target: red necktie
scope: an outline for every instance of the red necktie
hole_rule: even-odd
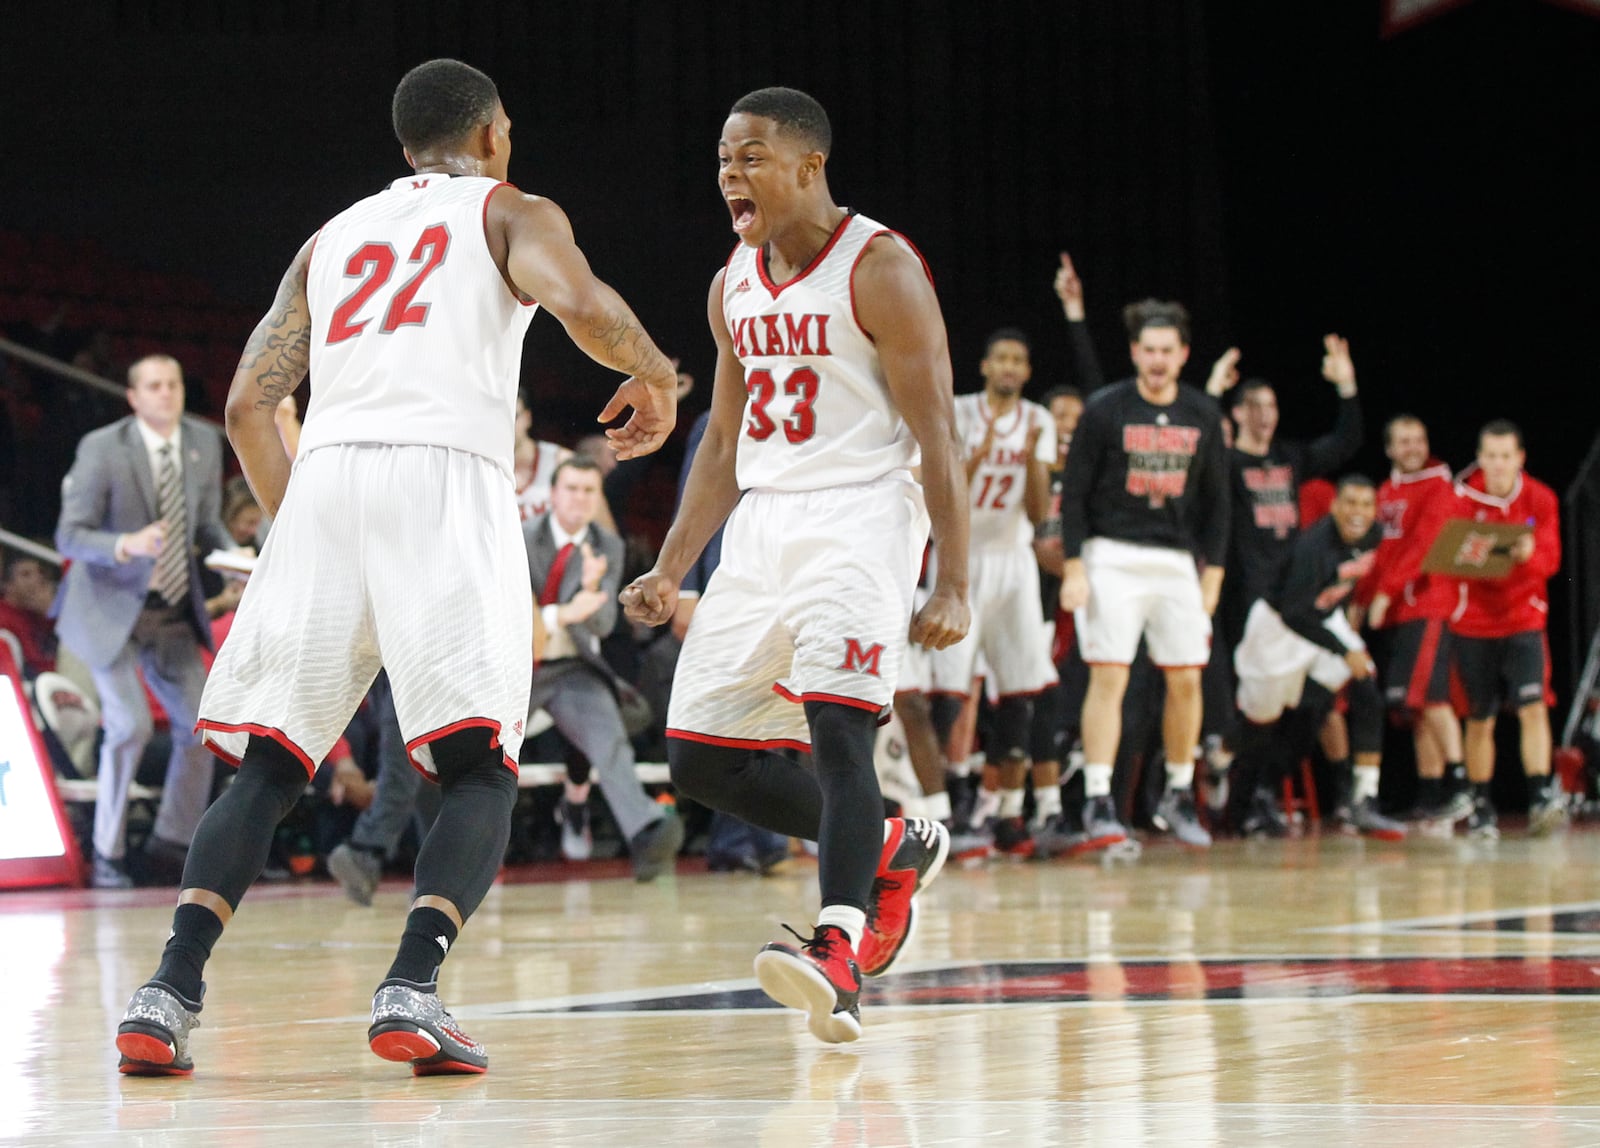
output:
[[[561,584],[567,564],[575,548],[573,543],[569,542],[561,547],[554,560],[546,579],[539,598],[539,604],[543,606],[558,603]]]

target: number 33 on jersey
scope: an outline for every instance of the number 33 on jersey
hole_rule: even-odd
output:
[[[853,273],[870,240],[885,234],[911,247],[897,234],[860,215],[850,214],[842,221],[827,244],[801,273],[781,286],[770,281],[762,251],[740,245],[730,258],[723,277],[723,310],[735,352],[744,367],[747,399],[735,466],[740,489],[809,490],[875,480],[913,468],[919,461],[917,443],[892,403],[872,340],[862,329],[855,315]]]

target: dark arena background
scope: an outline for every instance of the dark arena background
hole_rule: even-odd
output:
[[[234,361],[297,248],[325,219],[407,171],[388,116],[398,77],[428,57],[454,56],[489,72],[514,123],[511,181],[561,204],[589,261],[696,380],[669,446],[635,469],[621,524],[657,544],[669,523],[686,429],[709,400],[714,351],[706,323],[706,288],[735,243],[716,183],[716,142],[729,105],[749,89],[782,83],[816,95],[834,124],[828,175],[835,199],[906,233],[925,255],[938,285],[959,392],[977,390],[986,334],[1017,325],[1032,337],[1031,399],[1075,378],[1053,274],[1065,250],[1083,277],[1092,333],[1109,377],[1129,374],[1120,308],[1145,296],[1184,301],[1195,319],[1188,383],[1236,345],[1244,373],[1276,384],[1284,437],[1313,438],[1332,425],[1336,399],[1319,372],[1325,332],[1349,337],[1365,413],[1365,442],[1352,469],[1383,478],[1382,425],[1401,411],[1426,420],[1436,455],[1464,467],[1487,420],[1510,417],[1525,430],[1528,470],[1564,497],[1567,569],[1550,584],[1557,740],[1600,618],[1600,476],[1583,469],[1600,433],[1600,4],[1593,0],[1353,0],[1336,4],[1121,0],[989,3],[414,0],[21,0],[0,10],[0,334],[68,362],[101,333],[118,373],[135,353],[170,348],[187,366],[189,410],[219,420]],[[1208,857],[1151,847],[1137,866],[948,868],[905,976],[873,983],[866,1038],[848,1055],[817,1046],[757,991],[747,961],[780,918],[799,924],[816,899],[809,862],[771,883],[683,859],[676,883],[635,887],[623,861],[514,867],[464,937],[452,1000],[497,1056],[492,1075],[442,1093],[367,1055],[358,1042],[368,988],[402,918],[408,885],[391,870],[373,910],[353,909],[327,880],[254,892],[220,948],[192,1094],[117,1080],[109,1034],[167,927],[172,890],[0,892],[2,971],[40,1003],[0,1059],[0,1143],[176,1142],[481,1143],[524,1129],[553,1143],[861,1144],[1258,1143],[1405,1138],[1420,1145],[1600,1143],[1598,836],[1582,821],[1558,841],[1412,841],[1391,849],[1330,836],[1219,844]],[[0,429],[0,528],[48,541],[78,438],[127,411],[119,399],[36,374],[29,418]],[[540,314],[524,352],[536,436],[575,444],[616,384]],[[1504,720],[1501,779],[1508,807],[1522,801],[1514,722]]]

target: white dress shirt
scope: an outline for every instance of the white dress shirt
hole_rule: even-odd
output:
[[[175,425],[170,437],[164,438],[142,419],[135,417],[135,424],[146,449],[151,476],[159,499],[162,469],[162,449],[170,444],[172,448],[172,458],[181,482],[184,470],[181,434],[181,422]],[[128,535],[123,534],[115,541],[114,556],[119,563],[128,561],[130,557],[124,547]]]
[[[559,659],[575,657],[578,652],[575,644],[563,625],[558,621],[559,602],[541,607],[541,615],[547,635],[542,660],[546,662]],[[557,552],[568,543],[573,544],[574,550],[567,562],[582,562],[581,547],[588,537],[588,527],[586,523],[577,533],[569,534],[561,526],[552,513],[548,520]]]

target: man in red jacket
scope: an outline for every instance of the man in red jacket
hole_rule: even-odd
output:
[[[1480,431],[1477,463],[1456,479],[1452,500],[1438,499],[1439,516],[1429,519],[1441,527],[1446,518],[1467,518],[1486,523],[1514,523],[1532,528],[1511,547],[1512,569],[1502,578],[1461,580],[1451,624],[1457,669],[1467,696],[1466,763],[1475,807],[1467,823],[1470,835],[1497,838],[1496,812],[1488,794],[1495,763],[1495,717],[1503,705],[1514,703],[1520,724],[1522,764],[1530,786],[1529,828],[1536,836],[1562,829],[1568,817],[1563,793],[1551,772],[1552,745],[1549,712],[1548,602],[1546,582],[1560,567],[1559,505],[1553,490],[1524,473],[1525,451],[1520,428],[1506,420],[1493,420]]]
[[[1450,673],[1452,662],[1449,620],[1460,596],[1454,581],[1424,573],[1420,567],[1437,531],[1419,528],[1434,501],[1455,504],[1451,467],[1431,455],[1427,429],[1420,419],[1404,413],[1390,420],[1385,430],[1385,450],[1392,463],[1391,475],[1378,492],[1378,517],[1385,533],[1376,557],[1377,582],[1367,621],[1375,629],[1387,626],[1392,630],[1384,696],[1391,711],[1408,713],[1412,724],[1419,788],[1414,817],[1420,820],[1451,823],[1469,816],[1473,805],[1466,788],[1461,726],[1452,703]]]

